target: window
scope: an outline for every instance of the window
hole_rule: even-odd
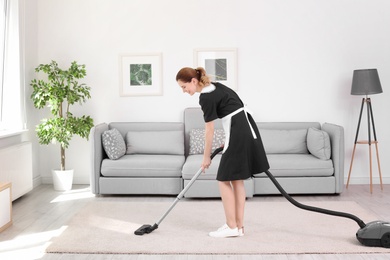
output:
[[[6,31],[7,9],[7,0],[0,0],[0,9],[1,7],[0,14],[0,122],[2,122],[3,114],[3,93],[4,77],[3,79],[5,60],[5,49]]]
[[[17,0],[0,0],[0,84],[0,130],[13,131],[19,131],[25,129],[25,109],[24,76],[22,72],[23,52],[20,43],[20,18],[23,18],[23,14],[24,10],[23,1]]]

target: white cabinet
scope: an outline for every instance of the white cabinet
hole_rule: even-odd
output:
[[[0,233],[12,224],[12,207],[11,188],[11,183],[7,182],[9,183],[0,182]]]

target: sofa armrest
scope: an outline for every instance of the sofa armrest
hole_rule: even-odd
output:
[[[103,159],[107,157],[107,156],[103,148],[102,141],[102,135],[104,131],[108,130],[108,125],[105,123],[101,123],[91,128],[89,136],[91,153],[91,173],[90,177],[91,183],[91,190],[93,194],[99,194],[99,180],[101,169],[101,164]]]
[[[331,158],[333,162],[334,168],[334,174],[336,181],[335,193],[341,193],[344,188],[344,157],[345,153],[344,142],[344,128],[338,125],[327,123],[322,124],[322,130],[328,133],[330,138],[331,146]]]

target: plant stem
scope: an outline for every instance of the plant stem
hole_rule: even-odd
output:
[[[61,170],[64,171],[65,169],[65,150],[61,144]]]
[[[61,144],[61,169],[62,171],[65,170],[65,150],[63,146]],[[63,104],[62,101],[59,105],[59,111],[58,109],[59,117],[62,118],[63,116],[63,107],[62,109]]]

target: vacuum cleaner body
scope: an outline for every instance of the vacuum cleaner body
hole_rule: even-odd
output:
[[[367,223],[365,227],[359,229],[356,234],[356,237],[361,244],[368,246],[372,246],[390,248],[390,222],[380,221],[374,221]]]

